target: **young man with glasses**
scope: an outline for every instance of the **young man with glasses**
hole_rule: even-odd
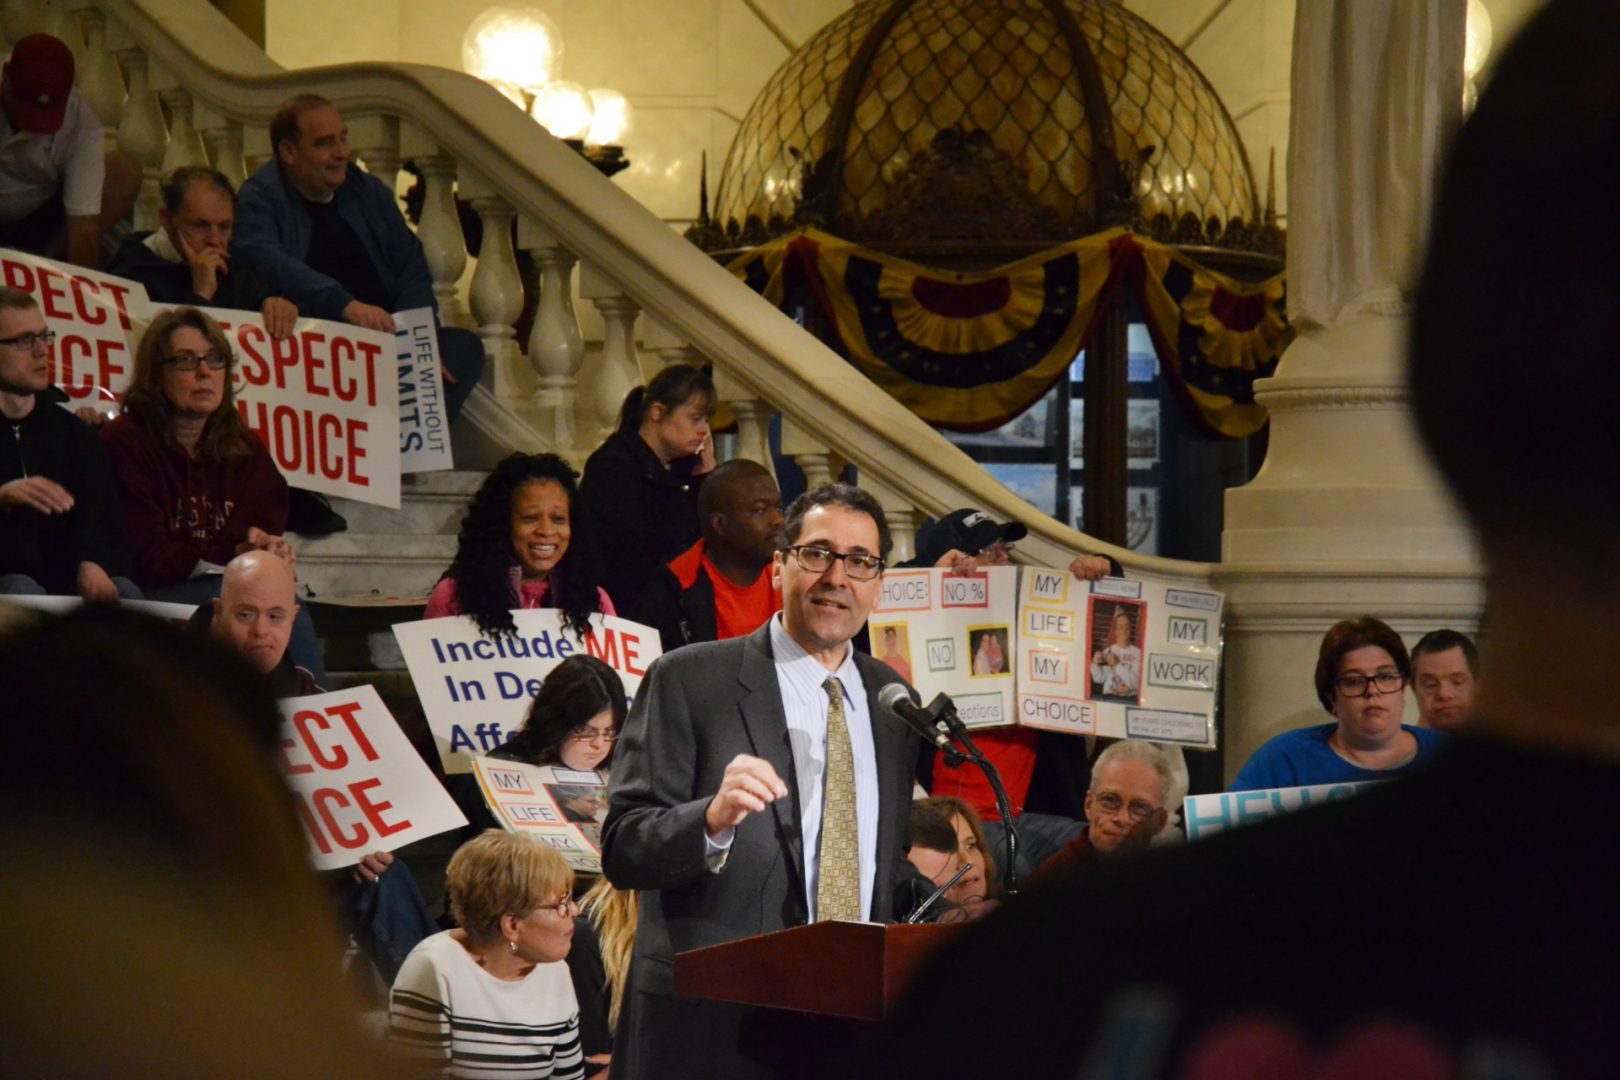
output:
[[[826,919],[885,920],[891,917],[909,810],[916,737],[877,705],[879,691],[899,675],[851,645],[877,599],[890,540],[882,509],[870,495],[847,485],[827,484],[808,491],[788,508],[772,564],[783,610],[750,636],[678,648],[650,666],[630,712],[616,755],[603,845],[604,871],[616,887],[644,890],[643,900],[626,998],[613,1055],[614,1075],[670,1077],[773,1076],[771,1066],[745,1051],[768,1021],[746,1008],[675,995],[671,960],[676,953]]]
[[[0,286],[0,410],[6,429],[0,429],[0,594],[77,595],[88,601],[113,601],[121,597],[140,598],[141,592],[128,578],[131,557],[108,459],[94,431],[61,407],[50,397],[50,359],[55,338],[30,294]]]

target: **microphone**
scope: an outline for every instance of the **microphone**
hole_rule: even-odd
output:
[[[934,744],[942,750],[954,752],[949,736],[935,726],[935,721],[929,712],[914,702],[906,685],[897,682],[887,684],[879,691],[878,700],[881,706],[901,719],[925,740]]]

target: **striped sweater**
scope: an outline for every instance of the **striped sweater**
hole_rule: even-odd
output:
[[[419,942],[399,971],[390,996],[389,1039],[417,1055],[446,1063],[443,1075],[470,1080],[528,1080],[532,1078],[582,1080],[584,1073],[577,1002],[565,962],[538,965],[522,981],[510,982],[492,977],[447,930]]]

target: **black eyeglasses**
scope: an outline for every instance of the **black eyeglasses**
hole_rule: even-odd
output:
[[[1133,800],[1128,803],[1117,794],[1109,792],[1093,795],[1093,801],[1098,804],[1107,815],[1112,816],[1118,813],[1122,808],[1126,808],[1132,822],[1142,822],[1156,812],[1159,808],[1140,800]]]
[[[1373,693],[1384,694],[1396,693],[1406,685],[1406,677],[1398,673],[1386,672],[1379,672],[1370,677],[1362,674],[1343,675],[1335,680],[1335,686],[1342,695],[1349,698],[1370,697]]]
[[[205,363],[210,371],[221,371],[230,364],[230,356],[215,350],[201,355],[183,352],[165,358],[164,362],[183,372],[194,372]]]
[[[592,742],[600,739],[610,744],[614,743],[618,736],[615,731],[595,729],[588,726],[580,726],[569,730],[566,737],[569,741],[584,742]]]
[[[0,345],[14,347],[24,351],[32,351],[37,344],[42,344],[48,349],[54,346],[57,336],[56,332],[49,330],[37,332],[28,332],[0,340]]]
[[[818,545],[798,545],[781,549],[793,553],[799,566],[810,573],[826,573],[836,561],[843,560],[846,574],[853,580],[871,580],[877,578],[883,571],[886,562],[878,556],[859,552],[839,553]]]

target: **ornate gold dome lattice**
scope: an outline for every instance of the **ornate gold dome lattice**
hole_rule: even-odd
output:
[[[1169,40],[1133,13],[1103,0],[876,0],[858,5],[823,28],[780,67],[754,101],[732,145],[716,191],[714,221],[698,241],[710,248],[756,244],[801,224],[816,224],[846,238],[873,242],[986,241],[1051,245],[1117,224],[1132,224],[1165,240],[1280,255],[1280,238],[1266,225],[1250,166],[1234,123],[1204,76]]]

